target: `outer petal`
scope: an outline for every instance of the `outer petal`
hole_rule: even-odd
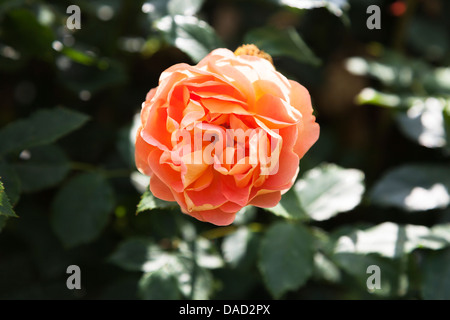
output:
[[[156,175],[153,175],[150,179],[150,190],[154,196],[163,200],[168,201],[175,201],[173,194],[167,185],[162,182]]]
[[[302,123],[298,129],[298,138],[296,143],[294,147],[294,150],[301,159],[304,155],[318,139],[320,133],[320,129],[319,125],[315,121],[315,116],[311,113],[313,113],[310,96],[306,88],[294,81],[290,80],[292,88],[291,97],[291,101],[292,105],[300,111],[302,115]]]
[[[153,151],[153,146],[152,146],[145,142],[141,136],[142,127],[140,127],[137,132],[135,146],[135,160],[136,166],[140,172],[141,172],[146,175],[151,176],[152,172],[148,163],[148,157],[151,151]]]
[[[281,199],[281,193],[280,191],[276,191],[274,192],[257,194],[248,204],[253,205],[258,207],[267,208],[273,207],[277,205]]]
[[[234,221],[236,214],[236,213],[225,212],[219,208],[215,209],[209,210],[207,210],[199,212],[192,212],[188,214],[190,215],[201,221],[207,222],[220,226],[225,226],[230,224]]]

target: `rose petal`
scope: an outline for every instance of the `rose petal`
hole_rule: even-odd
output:
[[[173,194],[166,184],[161,181],[156,175],[152,175],[150,179],[150,182],[149,187],[152,194],[156,197],[166,201],[175,201]]]
[[[268,193],[260,192],[262,193],[256,195],[249,203],[249,205],[251,205],[264,208],[268,208],[273,207],[277,205],[281,199],[281,192],[279,191],[275,191],[277,192],[272,192]]]
[[[315,116],[312,115],[313,111],[310,96],[306,88],[294,81],[290,80],[292,88],[291,95],[291,101],[292,105],[300,111],[303,117],[301,126],[299,126],[298,133],[298,139],[294,149],[298,156],[302,158],[304,155],[318,139],[320,133],[320,129],[319,125],[315,121]]]
[[[150,145],[143,140],[141,136],[142,127],[140,127],[137,132],[135,146],[135,162],[137,167],[139,171],[145,175],[151,176],[152,172],[148,162],[148,157],[150,153],[154,148],[154,147]]]
[[[181,180],[180,173],[172,169],[172,167],[166,163],[161,163],[160,159],[163,153],[161,150],[156,149],[152,151],[149,155],[148,160],[150,167],[152,171],[160,180],[171,188],[176,192],[181,192],[184,190],[184,186]]]
[[[218,226],[224,226],[229,225],[234,221],[236,214],[237,213],[233,213],[225,212],[219,208],[215,209],[189,213],[189,216],[190,215],[201,221],[208,222]]]

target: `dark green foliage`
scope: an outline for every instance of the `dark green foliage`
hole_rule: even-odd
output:
[[[241,0],[38,1],[0,0],[0,299],[438,299],[450,299],[450,49],[449,1],[404,1],[411,6],[402,14],[386,0],[372,1],[382,8],[381,30],[369,30],[366,26],[368,1],[349,0],[305,1],[285,0]],[[319,140],[301,161],[298,179],[275,208],[245,207],[231,226],[219,227],[198,221],[182,213],[176,204],[155,198],[148,189],[148,178],[137,172],[134,163],[134,135],[140,120],[138,114],[148,91],[157,85],[161,72],[176,63],[195,64],[216,47],[234,50],[243,43],[254,43],[273,57],[275,67],[288,78],[300,82],[309,90],[321,132]],[[75,264],[81,268],[82,290],[66,289],[66,267]],[[67,6],[76,4],[81,8],[81,30],[66,29]],[[368,288],[369,266],[379,266],[381,274],[380,288]]]

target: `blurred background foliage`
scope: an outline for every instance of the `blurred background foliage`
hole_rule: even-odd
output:
[[[103,0],[75,1],[1,0],[0,7],[0,299],[433,299],[450,299],[450,141],[450,2],[441,0],[323,0],[154,0],[147,1]],[[146,189],[147,179],[135,171],[133,155],[133,135],[140,106],[149,90],[156,86],[160,73],[173,64],[183,62],[194,64],[218,46],[233,49],[244,43],[254,43],[273,56],[277,70],[308,87],[322,132],[319,140],[301,162],[299,180],[276,207],[268,210],[246,207],[230,227],[216,227],[181,214],[177,207],[154,198]],[[68,265],[80,265],[82,290],[67,290]],[[81,8],[81,30],[66,28],[68,6],[75,4]],[[367,29],[367,6],[374,4],[380,7],[381,29]],[[380,266],[381,289],[367,289],[368,266]]]

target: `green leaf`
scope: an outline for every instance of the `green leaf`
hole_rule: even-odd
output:
[[[12,165],[5,161],[0,159],[0,178],[3,182],[6,193],[13,207],[16,205],[20,197],[21,187],[21,183],[19,178],[17,174]]]
[[[236,217],[233,223],[233,225],[239,226],[243,225],[247,225],[252,221],[253,221],[257,213],[257,208],[253,206],[249,205],[244,207],[236,213]]]
[[[87,116],[78,112],[64,108],[54,108],[56,109],[39,110],[26,119],[21,119],[13,122],[0,130],[0,141],[3,141],[0,145],[0,156],[10,152],[17,151],[33,147],[51,143],[82,126],[88,120]]]
[[[395,94],[392,94],[381,92],[372,88],[364,88],[356,97],[356,102],[361,105],[369,104],[377,106],[393,108],[404,107],[407,103],[406,99],[403,99],[399,96]]]
[[[306,283],[313,271],[313,239],[306,228],[300,225],[296,225],[285,222],[278,222],[270,227],[261,243],[260,258],[258,262],[258,266],[261,272],[266,285],[275,298],[279,298],[288,291],[297,289]]]
[[[183,295],[189,299],[196,300],[204,300],[210,298],[213,288],[213,277],[208,269],[198,266],[192,258],[183,256],[176,256],[171,265],[172,271],[177,277],[179,288]]]
[[[204,299],[208,298],[212,290],[213,280],[208,268],[217,268],[223,265],[222,260],[214,250],[210,242],[205,239],[197,239],[195,242],[195,250],[192,252],[192,247],[183,241],[178,244],[178,250],[169,251],[162,249],[151,240],[140,238],[131,238],[121,243],[117,249],[108,260],[128,271],[142,271],[146,273],[143,277],[142,281],[147,277],[151,277],[151,274],[157,273],[157,278],[162,271],[167,278],[171,277],[176,280],[177,286],[180,291],[185,297],[193,299]],[[145,295],[146,290],[154,290],[147,288],[147,284],[143,283],[143,294]]]
[[[445,247],[450,244],[448,233],[450,228],[446,225],[441,225],[432,229],[424,226],[414,225],[400,225],[390,222],[386,222],[364,230],[355,230],[338,238],[334,251],[337,253],[343,253],[368,254],[375,253],[385,257],[393,259],[403,257],[418,248],[423,248],[437,250]]]
[[[362,105],[367,104],[397,109],[396,119],[400,129],[408,138],[423,146],[430,148],[438,148],[448,146],[448,133],[450,130],[450,125],[446,119],[445,107],[450,104],[450,100],[441,97],[406,95],[400,95],[389,93],[380,92],[371,88],[365,88],[357,95],[357,103]]]
[[[380,57],[376,60],[372,59],[367,59],[360,57],[351,57],[346,62],[346,67],[349,72],[361,76],[369,76],[378,80],[384,85],[389,87],[397,92],[410,91],[412,87],[419,85],[421,86],[435,78],[433,76],[432,68],[422,60],[418,59],[412,59],[402,55],[397,52],[388,50],[383,50]]]
[[[198,62],[213,50],[223,46],[221,41],[212,27],[205,22],[193,16],[187,16],[178,15],[174,16],[167,16],[157,21],[155,25],[156,29],[162,32],[167,42],[176,47],[187,54],[194,62]]]
[[[224,264],[223,260],[218,251],[211,241],[201,237],[195,241],[195,248],[194,255],[195,261],[197,265],[203,268],[210,269],[214,269],[222,267]]]
[[[142,196],[140,201],[137,207],[137,209],[136,213],[140,213],[144,211],[157,209],[160,208],[165,208],[174,207],[176,203],[165,201],[155,197],[149,190],[146,190]]]
[[[422,267],[423,273],[422,288],[422,294],[424,299],[435,300],[450,300],[450,249],[440,251],[431,252],[424,257],[424,261]]]
[[[450,47],[450,43],[448,39],[447,29],[438,23],[433,23],[428,19],[424,17],[423,18],[417,15],[412,17],[407,30],[406,40],[411,49],[419,55],[424,58],[435,61],[444,59]]]
[[[6,14],[2,26],[2,40],[9,45],[19,50],[21,54],[28,55],[36,55],[42,57],[51,54],[52,44],[54,37],[53,31],[50,27],[40,24],[35,14],[27,9],[20,8],[11,10]]]
[[[294,186],[294,189],[304,210],[312,219],[320,221],[329,219],[339,213],[351,210],[359,204],[365,190],[364,183],[364,173],[356,169],[345,169],[333,164],[325,164],[307,171],[304,175]]]
[[[299,198],[299,196],[292,187],[288,192],[283,195],[279,203],[274,207],[264,209],[266,210],[275,214],[275,215],[290,219],[302,219],[309,218],[301,204]]]
[[[168,8],[168,3],[170,3],[166,0],[147,0],[142,6],[142,12],[148,15],[148,19],[151,23],[152,22],[161,18],[167,15],[169,15]]]
[[[407,278],[405,282],[401,267],[401,260],[393,260],[374,254],[368,254],[364,255],[345,252],[338,252],[333,257],[333,261],[347,274],[351,276],[356,280],[356,284],[362,289],[381,297],[391,297],[394,295],[401,295],[405,293],[407,284]],[[371,290],[367,288],[367,281],[371,274],[367,272],[369,266],[374,266],[379,266],[381,272],[380,283],[380,288]]]
[[[316,66],[321,65],[321,60],[317,58],[298,33],[294,28],[290,28],[281,30],[270,27],[261,27],[263,28],[254,29],[246,34],[244,42],[255,44],[260,49],[268,53],[273,57],[290,57],[302,63],[307,63]]]
[[[3,186],[3,184],[0,180],[0,216],[11,217],[17,217],[13,210],[10,202],[8,197],[5,192],[5,190]]]
[[[422,211],[447,207],[450,202],[450,166],[442,164],[410,164],[395,168],[387,172],[373,187],[370,193],[370,197],[373,202],[379,205],[396,207],[408,211]]]
[[[349,5],[347,0],[304,0],[300,1],[296,0],[271,0],[280,5],[288,6],[289,7],[299,9],[306,9],[325,8],[331,13],[339,17],[345,17],[344,14],[345,10],[347,9]]]
[[[123,84],[127,82],[127,74],[124,65],[116,60],[100,59],[95,65],[90,66],[74,63],[66,70],[60,70],[58,76],[58,77],[62,84],[72,91],[78,94],[82,92],[87,92],[90,94],[94,94],[106,88],[109,88]]]
[[[178,283],[176,278],[168,270],[162,269],[157,271],[149,273],[145,273],[140,280],[138,284],[139,295],[142,299],[147,300],[176,300],[181,298],[180,290],[179,292],[178,287]]]
[[[333,283],[337,283],[341,280],[341,276],[340,271],[336,265],[326,256],[320,252],[316,252],[314,255],[314,268],[313,277],[326,280]]]
[[[24,192],[34,192],[57,185],[59,183],[66,177],[70,169],[69,160],[61,149],[55,145],[45,145],[28,150],[28,159],[18,163],[13,166],[21,182],[21,187]]]
[[[178,15],[191,16],[196,14],[200,9],[204,2],[204,0],[170,0],[167,4],[168,11],[170,15]]]
[[[233,268],[237,267],[246,257],[248,252],[248,248],[250,241],[252,238],[252,232],[248,228],[244,227],[239,227],[236,231],[229,235],[225,237],[222,243],[222,249],[225,261]]]
[[[113,191],[109,184],[101,175],[94,173],[84,173],[73,178],[59,190],[54,199],[52,205],[52,209],[51,224],[56,234],[66,247],[71,247],[91,242],[99,235],[108,222],[109,215],[113,209],[114,203]]]
[[[163,270],[168,274],[174,277],[177,282],[178,288],[184,297],[191,299],[207,299],[211,293],[213,281],[212,276],[207,269],[201,267],[196,264],[192,254],[185,255],[177,253],[169,253],[164,251],[160,251],[159,256],[154,250],[153,259],[145,264],[145,269],[149,272],[159,272]]]
[[[83,65],[90,66],[94,65],[98,63],[98,59],[81,51],[71,47],[65,46],[63,46],[60,52],[67,57],[73,61],[79,63]]]
[[[432,97],[428,97],[421,100],[416,100],[414,104],[405,112],[399,113],[396,119],[400,128],[405,135],[407,137],[423,146],[430,148],[438,148],[443,147],[448,144],[443,112],[445,104],[449,102],[443,99],[439,99]]]
[[[109,261],[126,270],[133,271],[154,271],[153,267],[151,263],[154,256],[160,257],[162,251],[151,240],[143,238],[130,238],[120,243],[118,247],[113,254],[109,257]]]

